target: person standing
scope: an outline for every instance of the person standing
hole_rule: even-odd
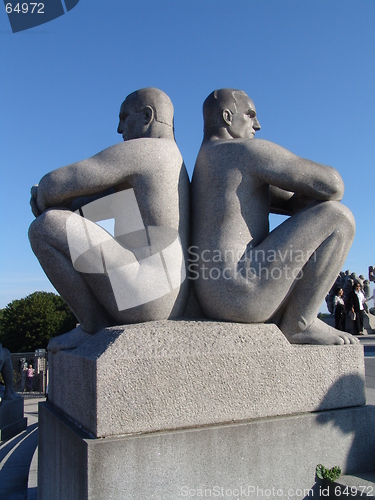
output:
[[[335,319],[335,328],[341,331],[345,331],[346,314],[344,298],[343,297],[344,293],[342,287],[337,287],[336,292],[333,303],[334,305],[334,311],[333,311]]]
[[[26,388],[27,374],[28,369],[28,365],[25,358],[24,358],[20,361],[22,361],[21,370],[21,392],[24,392]]]
[[[29,366],[27,370],[27,381],[28,389],[31,393],[32,391],[32,383],[35,371],[30,363]]]
[[[353,289],[349,295],[349,306],[354,314],[355,313],[354,325],[355,335],[364,335],[363,328],[363,314],[364,306],[366,299],[361,289],[360,283],[354,282]]]

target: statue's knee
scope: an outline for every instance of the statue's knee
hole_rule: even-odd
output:
[[[34,248],[35,244],[40,241],[43,236],[45,232],[45,217],[46,213],[43,213],[34,220],[31,224],[29,228],[28,235],[30,243],[32,248]]]
[[[343,229],[345,229],[354,236],[355,230],[355,220],[353,215],[349,208],[348,208],[344,205],[340,203],[337,203],[338,207],[337,208],[336,206],[339,219],[339,223]]]
[[[355,221],[354,217],[352,213],[346,206],[341,203],[337,201],[330,201],[325,204],[327,211],[326,216],[328,224],[334,222],[335,227],[341,231],[345,232],[346,236],[354,236],[355,230]]]
[[[28,232],[28,237],[32,248],[37,240],[40,236],[40,224],[39,217],[36,219],[30,224]]]
[[[56,235],[60,235],[65,229],[66,219],[59,214],[55,209],[49,209],[44,212],[31,223],[28,234],[31,246],[34,250],[35,245],[39,247],[41,243],[56,239]]]

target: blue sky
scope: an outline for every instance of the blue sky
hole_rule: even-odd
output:
[[[116,132],[119,107],[126,95],[137,89],[148,86],[159,87],[171,97],[175,108],[176,139],[191,175],[202,138],[202,103],[209,93],[216,88],[231,87],[245,90],[254,101],[262,128],[257,137],[273,141],[299,155],[337,168],[345,181],[344,203],[351,209],[356,219],[357,229],[355,240],[343,269],[367,276],[368,265],[375,265],[374,245],[375,75],[375,0],[132,0],[80,0],[77,6],[62,17],[34,29],[12,34],[5,10],[0,10],[0,38],[1,102],[0,138],[2,189],[1,203],[2,217],[0,307],[37,290],[53,290],[29,247],[27,231],[33,217],[29,207],[30,187],[49,171],[90,156],[122,139]]]

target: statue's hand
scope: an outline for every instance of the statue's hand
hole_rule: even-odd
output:
[[[41,201],[40,190],[38,190],[38,185],[33,185],[31,189],[31,197],[30,202],[32,213],[33,213],[35,217],[37,217],[43,213],[44,209],[41,209]]]
[[[31,189],[31,193],[30,204],[32,212],[35,217],[38,217],[40,214],[39,210],[37,206],[36,199],[37,201],[37,191],[38,185],[33,185]]]

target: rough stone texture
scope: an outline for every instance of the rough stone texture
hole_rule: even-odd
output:
[[[223,487],[224,493],[219,498],[310,498],[304,490],[314,489],[314,498],[318,496],[315,481],[315,469],[317,464],[322,463],[328,467],[339,465],[345,475],[375,470],[375,434],[368,431],[375,427],[375,407],[371,406],[281,417],[266,418],[237,424],[211,426],[203,428],[163,432],[118,438],[92,439],[48,403],[41,403],[40,408],[38,490],[38,500],[86,500],[106,500],[110,498],[140,500],[150,499],[171,500],[186,497],[204,497],[198,490],[211,489],[211,497],[218,497]]]
[[[27,419],[24,415],[24,402],[23,398],[18,398],[10,400],[3,400],[0,405],[0,442],[11,437],[26,429],[27,425]]]
[[[95,437],[103,437],[246,420],[256,418],[365,404],[363,347],[359,345],[327,346],[315,346],[291,345],[275,325],[252,325],[203,321],[159,321],[104,329],[72,350],[60,350],[49,356],[50,370],[49,401]],[[65,344],[62,335],[60,343]]]
[[[375,333],[375,317],[373,314],[364,312],[364,328],[366,328],[369,334],[370,333]]]
[[[372,472],[359,473],[355,475],[348,475],[340,476],[336,484],[340,485],[344,491],[347,491],[345,496],[349,497],[348,493],[351,493],[349,498],[353,498],[375,497],[375,471],[370,471]],[[358,492],[356,497],[354,488],[357,488]]]

